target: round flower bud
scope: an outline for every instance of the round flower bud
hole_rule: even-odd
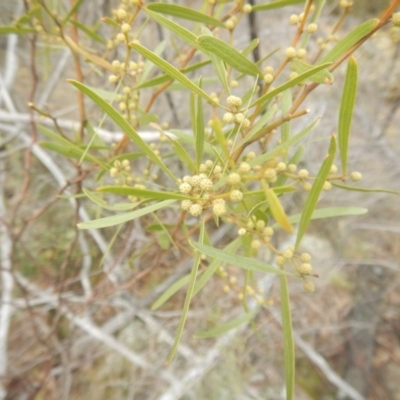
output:
[[[253,240],[251,243],[251,248],[255,250],[258,250],[261,246],[261,242],[258,240]]]
[[[113,60],[111,64],[114,70],[115,69],[117,71],[121,68],[121,64],[119,60]]]
[[[191,207],[193,204],[194,203],[190,200],[183,200],[181,203],[181,208],[186,211],[189,211]]]
[[[249,230],[253,230],[254,228],[254,224],[252,220],[251,220],[249,221],[248,221],[247,225],[246,225]]]
[[[111,75],[108,77],[108,81],[111,83],[115,83],[117,82],[119,78],[115,75]]]
[[[227,180],[228,184],[232,186],[237,184],[241,182],[241,178],[239,174],[234,172],[232,173],[230,173]]]
[[[229,82],[230,87],[235,88],[238,86],[238,82],[237,80],[233,80]]]
[[[223,121],[227,123],[231,123],[233,122],[235,118],[234,119],[234,114],[233,114],[230,112],[226,112],[223,116]]]
[[[308,178],[309,174],[309,171],[305,169],[301,169],[298,173],[298,176],[300,179],[304,179]]]
[[[323,190],[325,191],[329,191],[332,189],[332,185],[331,182],[327,181],[325,181],[323,186]]]
[[[240,228],[238,231],[238,235],[240,236],[244,236],[247,232],[245,228]]]
[[[245,4],[242,9],[244,13],[251,13],[252,9],[252,6],[249,4]]]
[[[290,164],[287,166],[287,170],[291,173],[292,173],[296,172],[297,168],[298,167],[294,164]]]
[[[307,53],[308,52],[304,49],[302,48],[298,50],[297,53],[297,57],[301,59],[305,58],[305,57]]]
[[[276,182],[277,178],[276,170],[272,168],[267,168],[264,173],[264,177],[267,181],[271,183]]]
[[[262,232],[263,236],[269,237],[273,236],[274,231],[272,227],[265,227]]]
[[[302,263],[298,269],[298,271],[303,275],[310,275],[312,272],[312,268],[311,264],[307,263]]]
[[[279,162],[276,166],[276,171],[281,172],[285,171],[287,168],[286,164],[283,162]]]
[[[256,223],[256,225],[255,226],[258,231],[262,231],[265,227],[265,221],[261,220],[257,220]]]
[[[264,75],[263,78],[264,82],[268,84],[270,84],[273,80],[274,78],[272,74],[268,73]]]
[[[271,66],[266,66],[264,69],[264,71],[267,75],[268,73],[271,74],[274,72],[274,68]]]
[[[282,254],[283,258],[288,259],[292,259],[293,257],[293,253],[292,249],[289,248],[285,250]]]
[[[129,94],[131,92],[131,88],[128,86],[124,86],[122,90],[124,94]]]
[[[232,19],[228,19],[225,23],[225,27],[229,30],[233,30],[235,27],[235,23]]]
[[[192,185],[194,187],[199,187],[199,186],[201,179],[199,175],[194,175],[190,177],[189,180],[190,185]]]
[[[110,169],[110,176],[114,178],[118,173],[119,172],[117,168],[114,167]]]
[[[296,53],[297,53],[295,49],[296,48],[290,47],[286,49],[285,53],[288,58],[291,59],[296,57]]]
[[[357,182],[361,180],[362,178],[362,174],[359,172],[355,172],[357,171],[350,173],[350,177],[352,181]]]
[[[283,266],[285,262],[285,258],[282,256],[278,256],[275,258],[275,262],[278,266],[282,267]]]
[[[242,127],[244,128],[248,128],[250,125],[250,120],[246,118],[245,117],[242,123]]]
[[[199,165],[199,171],[202,172],[206,172],[207,170],[207,169],[206,165],[202,163],[202,164]]]
[[[244,121],[245,117],[243,113],[236,113],[234,116],[234,121],[235,123],[240,124]]]
[[[205,179],[209,177],[205,174],[205,173],[201,173],[198,175],[200,179]]]
[[[222,167],[220,165],[216,165],[214,168],[213,172],[216,174],[220,174],[222,171]]]
[[[300,260],[304,263],[309,263],[311,260],[311,255],[308,253],[302,253],[300,257]]]
[[[226,205],[224,200],[222,199],[216,199],[220,201],[214,201],[213,204],[213,212],[215,216],[220,216],[225,214],[226,212]]]
[[[208,178],[205,178],[200,181],[200,188],[207,191],[211,191],[213,188],[213,184],[212,180]]]
[[[121,31],[124,33],[126,33],[130,31],[131,29],[131,25],[127,23],[123,23],[121,26]]]
[[[234,110],[236,110],[240,108],[242,104],[242,101],[240,97],[235,96],[231,95],[232,96],[228,96],[227,101],[228,105]]]
[[[239,190],[233,190],[230,194],[230,200],[233,202],[240,202],[243,198],[243,193]]]
[[[295,14],[292,14],[289,19],[289,23],[292,25],[297,25],[299,21],[299,16]]]
[[[309,293],[313,293],[315,290],[315,286],[313,282],[309,281],[305,281],[303,285],[305,291]]]
[[[189,183],[191,177],[189,175],[185,175],[182,180],[183,182],[188,183]]]
[[[392,19],[391,21],[394,26],[400,26],[400,12],[399,12],[392,14]]]
[[[246,159],[250,161],[255,159],[256,155],[254,151],[250,151],[246,156]]]
[[[117,13],[117,18],[120,20],[125,20],[127,15],[125,10],[123,9],[118,9],[116,15]]]
[[[116,36],[117,43],[118,42],[124,42],[125,40],[125,35],[122,33],[118,33]]]
[[[238,171],[241,173],[246,173],[250,171],[251,169],[251,167],[249,163],[245,162],[241,162],[238,168]]]
[[[312,23],[308,25],[306,29],[306,32],[311,33],[313,33],[317,31],[318,27],[318,25],[314,23]]]
[[[338,169],[336,165],[333,164],[330,169],[330,173],[333,174],[337,173]]]
[[[229,285],[225,285],[223,288],[223,290],[225,293],[229,293],[231,291],[231,287],[230,289]]]
[[[189,212],[192,216],[196,217],[200,215],[201,215],[202,211],[203,210],[201,205],[199,204],[194,204],[190,206]]]
[[[308,182],[304,182],[302,186],[304,191],[309,192],[311,189],[312,188],[312,184]]]
[[[212,168],[214,164],[212,160],[206,160],[205,163],[205,165],[207,169],[211,169]]]
[[[192,186],[188,183],[184,182],[179,185],[179,191],[183,194],[189,194],[192,190]]]

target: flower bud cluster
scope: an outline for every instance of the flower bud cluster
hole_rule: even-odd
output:
[[[228,96],[227,101],[230,111],[225,113],[223,117],[224,122],[229,123],[234,123],[242,126],[246,128],[250,126],[250,122],[245,116],[241,109],[242,101],[240,97],[235,96],[231,95],[232,96]]]
[[[114,178],[115,182],[118,184],[122,184],[124,185],[132,183],[134,179],[133,178],[130,172],[131,172],[131,166],[129,160],[125,159],[121,161],[119,160],[115,160],[112,167],[111,167],[109,172],[111,177]]]

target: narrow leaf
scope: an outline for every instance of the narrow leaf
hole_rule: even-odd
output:
[[[185,299],[185,300],[174,343],[167,359],[166,363],[169,364],[172,360],[175,354],[181,338],[189,309],[190,304],[193,294],[197,274],[199,265],[201,260],[201,253],[198,251],[196,251],[194,257],[192,269],[189,280],[187,293]],[[200,243],[204,243],[205,232],[205,223],[204,218],[201,222],[200,227],[199,239]]]
[[[22,27],[14,26],[0,26],[0,35],[17,34],[27,34],[36,32],[35,29],[31,28]]]
[[[109,205],[104,199],[95,193],[85,188],[83,188],[83,193],[92,201],[99,206],[106,209],[114,211],[123,211],[130,210],[136,207],[139,203],[118,203],[113,205]]]
[[[290,301],[287,280],[287,276],[280,276],[281,307],[282,326],[283,330],[284,352],[285,379],[286,383],[286,400],[293,400],[294,396],[295,370],[295,350],[293,336],[293,331],[291,317]]]
[[[91,29],[89,29],[85,24],[78,22],[80,21],[72,20],[72,18],[69,22],[83,32],[89,37],[95,41],[104,45],[108,44],[107,43],[103,38]]]
[[[291,233],[294,233],[294,229],[290,223],[281,203],[280,202],[278,197],[273,190],[269,188],[265,188],[265,192],[268,202],[271,213],[273,217],[278,223],[282,228]]]
[[[127,136],[131,138],[144,154],[157,165],[174,180],[176,181],[176,179],[172,172],[168,169],[162,161],[132,127],[121,115],[118,111],[105,101],[99,96],[86,86],[81,83],[77,81],[71,80],[66,80],[78,89],[84,93],[96,103],[122,130]]]
[[[334,80],[334,78],[332,74],[327,70],[322,70],[312,75],[308,80],[314,82],[322,84],[332,84]],[[291,65],[297,73],[301,74],[310,70],[315,66],[308,64],[301,60],[296,58],[292,60]]]
[[[298,247],[306,231],[316,206],[321,192],[324,184],[330,172],[331,167],[333,163],[336,151],[336,139],[333,134],[330,144],[329,148],[328,155],[323,162],[314,182],[305,204],[303,210],[299,224],[295,247]]]
[[[341,103],[338,128],[338,141],[340,152],[343,174],[346,175],[347,171],[348,149],[350,131],[358,84],[358,69],[356,60],[352,57],[349,60],[347,70]]]
[[[373,31],[379,22],[379,19],[372,19],[363,23],[356,28],[351,32],[344,38],[337,43],[320,61],[321,63],[332,62],[336,60],[360,40]]]
[[[128,44],[135,50],[147,58],[151,61],[166,73],[184,85],[190,90],[198,94],[204,98],[212,104],[216,104],[214,100],[205,92],[184,75],[176,68],[156,55],[152,52],[139,44],[134,42]]]
[[[306,0],[279,0],[264,4],[256,5],[252,7],[252,11],[264,11],[272,9],[284,7],[290,5],[302,3],[305,3]]]
[[[126,196],[135,196],[148,199],[155,200],[173,199],[178,200],[190,199],[192,197],[178,193],[166,192],[145,189],[141,189],[133,187],[119,186],[102,186],[96,189],[99,192],[103,192]]]
[[[346,185],[334,182],[331,182],[333,186],[343,189],[351,191],[356,191],[368,193],[385,193],[398,195],[400,192],[398,191],[388,189],[374,188],[367,188],[351,186]]]
[[[221,21],[213,17],[187,7],[181,6],[174,4],[158,3],[154,3],[147,6],[147,10],[151,10],[160,13],[197,22],[200,22],[207,25],[217,26],[221,27],[225,27],[225,24]]]
[[[250,313],[243,315],[217,327],[207,331],[201,332],[194,334],[194,337],[201,339],[214,337],[219,336],[248,322],[254,318],[260,310],[256,309]]]
[[[332,63],[327,63],[320,65],[309,70],[299,75],[295,78],[290,80],[278,87],[272,90],[259,98],[250,105],[250,107],[267,103],[270,100],[278,94],[289,88],[294,86],[310,77],[316,73],[328,67]]]
[[[174,33],[186,42],[193,47],[197,47],[196,42],[197,36],[190,31],[185,28],[180,24],[178,24],[163,16],[158,13],[153,11],[148,7],[152,6],[150,5],[143,9],[151,18],[167,29]]]
[[[255,64],[249,60],[242,54],[232,47],[223,41],[214,37],[206,35],[202,35],[197,38],[197,43],[200,47],[200,50],[214,54],[221,59],[227,64],[236,70],[245,74],[256,76],[262,76],[263,74],[259,67]]]
[[[228,264],[234,265],[240,268],[251,271],[266,272],[276,274],[293,275],[289,273],[276,268],[263,262],[254,259],[228,253],[222,250],[217,249],[197,242],[190,242],[194,248],[202,253],[214,258],[216,258]]]
[[[176,201],[174,200],[164,200],[166,201],[156,203],[152,205],[143,208],[132,212],[121,214],[111,216],[95,220],[84,222],[78,224],[78,228],[83,229],[95,229],[113,226],[121,224],[150,213],[169,206]]]
[[[189,274],[182,277],[171,285],[166,291],[161,294],[151,306],[151,310],[156,310],[159,308],[176,293],[182,288],[187,285],[190,279],[190,274]]]

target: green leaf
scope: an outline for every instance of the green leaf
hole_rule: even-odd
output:
[[[182,277],[171,285],[166,291],[161,294],[151,306],[151,310],[156,310],[159,308],[168,300],[182,288],[187,285],[190,279],[190,274],[189,274]]]
[[[169,81],[173,80],[172,79],[169,75],[165,74],[164,75],[158,76],[154,78],[147,80],[140,84],[134,87],[134,90],[151,87],[157,86]],[[208,60],[204,60],[206,61],[199,62],[192,65],[186,68],[179,69],[179,71],[183,73],[184,74],[194,71],[204,66],[208,65],[212,61]]]
[[[279,200],[277,195],[276,195],[275,191],[269,188],[264,189],[266,195],[267,201],[268,199],[269,208],[273,217],[278,223],[278,224],[288,232],[293,233],[294,229],[288,219],[282,205]]]
[[[205,138],[204,115],[202,100],[201,96],[197,96],[196,117],[194,129],[196,141],[196,158],[197,166],[199,166],[202,160],[203,155]],[[199,85],[201,88],[201,79]]]
[[[258,314],[259,309],[255,309],[255,310],[249,313],[234,319],[215,328],[211,329],[207,331],[201,332],[194,334],[194,337],[201,339],[214,337],[219,336],[248,322],[254,318]]]
[[[260,272],[264,272],[276,274],[292,275],[292,274],[257,260],[237,255],[230,254],[225,251],[221,250],[196,242],[190,242],[194,248],[202,253],[214,258],[216,258],[228,264],[234,265],[238,267],[249,271]]]
[[[84,0],[76,0],[73,4],[73,5],[69,11],[65,16],[62,21],[62,25],[69,21],[71,22],[74,20],[70,20],[71,16],[77,12],[79,8],[82,4]]]
[[[287,115],[292,106],[292,94],[290,90],[285,90],[282,94],[282,115]],[[281,142],[283,143],[291,138],[291,120],[290,120],[286,122],[284,122],[281,126]],[[286,162],[286,158],[285,156],[285,160]]]
[[[398,191],[388,189],[374,188],[365,188],[361,187],[349,186],[342,184],[334,182],[331,182],[333,186],[343,189],[352,191],[356,191],[370,193],[385,193],[398,195],[400,192]]]
[[[359,41],[375,29],[379,22],[379,19],[372,19],[363,23],[356,28],[351,32],[344,38],[337,43],[320,61],[322,63],[331,62],[335,61]]]
[[[293,336],[293,331],[291,317],[290,300],[287,280],[287,276],[280,276],[281,307],[282,325],[283,331],[284,353],[285,378],[286,384],[286,400],[293,400],[294,396],[295,370],[295,350]]]
[[[325,69],[318,72],[312,75],[308,80],[314,82],[322,84],[332,84],[334,80],[332,73]],[[297,73],[301,74],[310,70],[315,66],[308,64],[301,60],[296,58],[292,60],[291,65]]]
[[[264,11],[272,9],[284,7],[290,5],[302,3],[305,3],[306,0],[279,0],[264,4],[256,5],[252,7],[252,11]]]
[[[268,152],[261,155],[257,157],[253,160],[249,162],[251,166],[262,165],[266,161],[278,155],[287,149],[300,140],[305,136],[319,123],[320,119],[318,119],[315,121],[298,134],[293,137],[285,142],[275,147]]]
[[[201,276],[196,283],[193,295],[194,296],[202,289],[215,273],[221,265],[223,261],[215,258]],[[241,245],[241,239],[242,238],[238,237],[235,239],[225,247],[223,251],[230,253],[233,253],[237,251]]]
[[[250,107],[267,103],[270,100],[278,94],[289,88],[294,86],[303,81],[322,70],[325,69],[331,65],[331,63],[326,63],[315,67],[299,75],[295,78],[290,80],[267,93],[259,98],[250,105]]]
[[[259,76],[264,75],[257,65],[250,61],[246,57],[231,46],[219,39],[206,35],[200,35],[197,39],[197,43],[204,52],[214,54],[221,59],[228,65],[238,71],[248,75]]]
[[[196,251],[194,257],[192,269],[188,285],[188,288],[178,328],[174,343],[167,359],[167,365],[171,362],[175,354],[181,338],[189,309],[190,303],[192,298],[195,285],[196,278],[198,271],[198,267],[200,263],[201,259],[201,253],[198,251]],[[200,228],[199,239],[200,243],[204,243],[205,231],[205,222],[204,217],[200,224]]]
[[[66,80],[69,82],[79,90],[81,91],[94,101],[122,130],[127,136],[131,138],[144,154],[157,165],[175,181],[176,179],[172,172],[168,169],[162,161],[124,118],[118,112],[118,111],[105,101],[99,96],[86,86],[81,83],[77,81],[71,80]]]
[[[151,61],[166,73],[184,85],[190,90],[198,94],[204,98],[212,104],[216,105],[215,101],[205,92],[184,75],[176,68],[156,55],[154,53],[137,43],[132,42],[128,45]]]
[[[346,175],[347,171],[348,149],[350,131],[358,84],[358,69],[356,60],[352,57],[349,60],[347,70],[341,103],[338,128],[338,142],[340,151],[343,175]]]
[[[130,210],[138,206],[140,204],[138,203],[118,203],[113,205],[109,205],[102,197],[91,191],[85,188],[83,188],[83,193],[92,201],[99,206],[106,209],[114,211],[123,211]]]
[[[327,208],[315,209],[312,215],[311,220],[320,219],[324,219],[328,218],[346,216],[361,215],[367,213],[368,211],[367,209],[358,207],[329,207]],[[289,217],[289,221],[294,224],[299,222],[301,218],[302,214],[296,214]],[[271,226],[274,228],[280,226],[277,223]]]
[[[124,196],[135,196],[148,199],[155,200],[159,200],[170,199],[181,200],[190,199],[192,197],[178,193],[166,192],[145,189],[141,189],[133,187],[119,186],[102,186],[96,189],[98,192],[102,192],[111,193]]]
[[[295,247],[298,247],[306,231],[316,206],[319,199],[320,193],[322,192],[323,186],[330,172],[331,167],[333,163],[336,151],[336,139],[334,135],[332,136],[329,148],[328,155],[323,162],[312,186],[305,204],[303,210],[299,224]]]
[[[174,139],[167,136],[170,140],[172,144],[174,152],[182,162],[188,169],[192,171],[196,171],[197,169],[196,163],[193,160],[193,159],[188,153],[185,148],[181,145],[179,141]]]
[[[146,9],[149,10],[164,14],[197,22],[200,22],[207,25],[217,26],[221,27],[225,27],[225,24],[221,21],[213,17],[187,7],[181,6],[174,4],[158,3],[154,3],[147,6]]]
[[[22,27],[14,26],[0,26],[0,35],[17,34],[27,34],[36,32],[35,29],[31,28]]]
[[[180,25],[163,16],[156,12],[150,10],[151,4],[146,7],[142,9],[148,14],[150,18],[154,20],[167,29],[174,33],[186,42],[193,47],[197,47],[196,42],[197,36],[191,32]]]
[[[89,29],[86,25],[81,23],[78,21],[71,19],[69,22],[83,32],[89,37],[95,41],[104,45],[108,44],[107,43],[107,41],[105,40],[99,35],[91,29]]]
[[[138,210],[132,212],[121,214],[111,216],[95,220],[84,222],[78,224],[78,228],[83,229],[96,229],[118,225],[127,222],[163,208],[165,208],[169,206],[175,202],[175,200],[164,200],[166,201],[156,203]]]

